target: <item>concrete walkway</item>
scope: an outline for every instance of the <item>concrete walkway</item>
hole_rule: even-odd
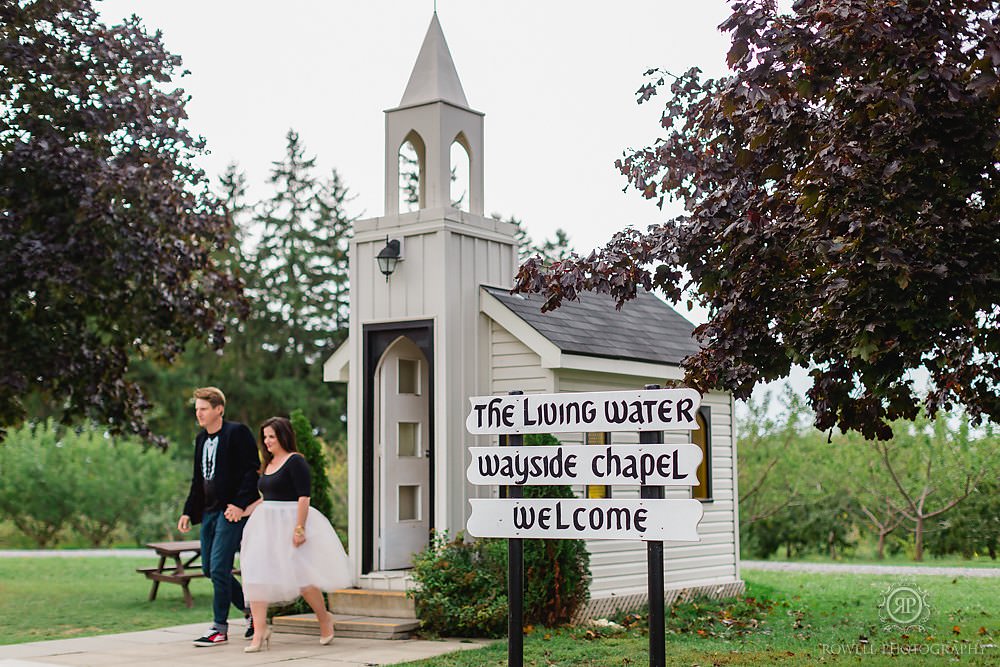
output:
[[[975,568],[969,567],[949,567],[910,565],[898,566],[837,563],[813,563],[741,560],[740,565],[742,569],[776,571],[823,573],[881,574],[890,575],[921,575],[954,576],[986,578],[1000,577],[1000,566]]]
[[[0,667],[45,667],[62,666],[85,667],[124,667],[132,665],[155,667],[213,667],[227,665],[246,667],[291,663],[296,667],[369,667],[393,664],[437,656],[459,650],[477,648],[491,642],[484,640],[377,640],[337,638],[328,646],[320,646],[317,637],[297,634],[273,633],[270,644],[270,650],[253,654],[244,654],[243,627],[235,623],[231,625],[233,639],[224,646],[200,648],[192,646],[192,640],[205,632],[206,626],[202,623],[138,632],[0,646]]]

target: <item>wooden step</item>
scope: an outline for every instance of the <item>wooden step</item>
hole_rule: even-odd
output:
[[[333,613],[346,615],[384,617],[416,620],[414,601],[402,591],[359,589],[342,589],[328,593],[329,607]]]
[[[335,637],[391,640],[400,639],[409,639],[421,624],[415,618],[411,619],[340,614],[334,613]],[[313,613],[282,616],[276,616],[272,620],[274,632],[320,636],[319,625]]]

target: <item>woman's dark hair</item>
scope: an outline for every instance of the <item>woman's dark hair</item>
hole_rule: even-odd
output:
[[[264,443],[264,429],[269,427],[272,428],[279,443],[287,452],[297,452],[296,441],[294,431],[289,420],[283,417],[271,417],[263,422],[260,427],[259,449],[260,449],[262,463],[260,473],[263,474],[267,467],[274,458],[272,454],[268,451]]]

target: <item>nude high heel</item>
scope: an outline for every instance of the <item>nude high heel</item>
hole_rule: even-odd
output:
[[[269,642],[271,634],[271,627],[267,626],[260,643],[255,646],[252,644],[244,648],[244,653],[254,653],[263,651],[269,649]]]
[[[320,644],[324,646],[329,645],[333,640],[335,636],[334,629],[335,620],[332,614],[327,610],[327,615],[330,621],[331,625],[331,634],[328,636],[320,636]]]

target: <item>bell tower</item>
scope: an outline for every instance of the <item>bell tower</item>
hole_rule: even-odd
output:
[[[450,188],[452,175],[451,150],[453,143],[459,143],[469,156],[469,212],[480,216],[484,215],[483,192],[483,113],[470,108],[436,13],[432,18],[399,106],[386,111],[385,170],[385,216],[399,214],[400,188],[399,150],[408,140],[416,152],[419,183],[419,209],[451,206]]]
[[[413,554],[427,546],[429,530],[456,532],[465,528],[470,494],[485,493],[484,487],[472,487],[465,478],[468,456],[465,417],[469,397],[490,392],[491,370],[484,362],[491,348],[490,325],[480,306],[480,285],[510,287],[518,265],[514,225],[484,216],[484,114],[470,107],[436,13],[431,20],[399,105],[385,111],[385,214],[356,222],[350,246],[350,322],[348,339],[324,365],[327,379],[347,382],[349,545],[363,588],[368,578],[409,568]],[[468,176],[461,207],[452,200],[452,156],[468,155]],[[403,183],[407,197],[401,198],[401,148],[408,142],[413,149],[406,162]]]

